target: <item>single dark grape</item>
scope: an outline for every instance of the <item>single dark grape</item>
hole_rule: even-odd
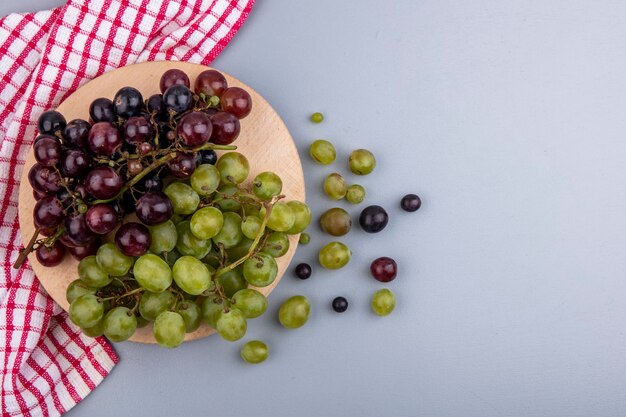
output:
[[[332,307],[334,311],[338,313],[342,313],[346,311],[348,308],[348,302],[346,298],[340,296],[333,299],[332,303]]]
[[[177,133],[185,145],[192,147],[199,146],[209,141],[211,137],[213,126],[210,117],[204,113],[194,111],[183,116],[177,126]]]
[[[79,261],[88,256],[91,256],[96,254],[101,242],[97,239],[92,242],[84,246],[70,247],[67,248],[69,252],[73,258]]]
[[[96,98],[91,104],[89,110],[89,114],[91,119],[94,123],[103,122],[114,122],[116,119],[113,103],[110,99],[106,98]]]
[[[34,189],[41,192],[49,194],[53,194],[59,191],[61,187],[60,182],[61,178],[59,174],[55,169],[43,166],[37,163],[35,163],[29,171],[28,176],[29,182]]]
[[[42,244],[36,251],[36,257],[39,263],[44,266],[48,267],[52,267],[57,265],[61,263],[64,257],[66,252],[66,247],[58,240],[53,243],[51,247],[48,247]]]
[[[37,189],[33,189],[33,196],[36,201],[40,200],[40,199],[45,197],[49,195],[49,194],[46,193],[38,190]]]
[[[377,280],[381,282],[389,282],[395,279],[397,274],[397,265],[395,261],[391,258],[387,257],[379,257],[372,262],[370,266],[370,270],[373,277]]]
[[[190,88],[190,82],[189,78],[186,73],[181,70],[177,69],[169,69],[161,76],[159,84],[160,90],[163,93],[170,87],[174,85],[181,85]]]
[[[312,269],[310,265],[306,263],[301,263],[296,266],[295,271],[295,276],[302,280],[308,279],[311,275],[312,273]]]
[[[93,232],[97,234],[103,235],[113,231],[117,224],[119,219],[118,214],[113,206],[109,204],[97,204],[90,207],[85,215],[85,220],[88,228]]]
[[[115,197],[122,187],[122,180],[120,176],[112,167],[106,166],[98,166],[89,171],[85,179],[85,186],[88,193],[96,199],[109,199]]]
[[[167,112],[166,112],[163,100],[163,94],[154,94],[148,98],[146,102],[147,112],[152,116],[159,120],[167,120]]]
[[[153,151],[154,148],[151,143],[143,142],[137,145],[137,153],[140,155],[146,155],[152,151]]]
[[[33,145],[34,155],[37,162],[43,166],[47,167],[51,167],[57,164],[61,157],[61,143],[55,136],[47,135],[39,138]]]
[[[197,153],[200,157],[200,164],[208,164],[215,165],[218,159],[217,154],[214,150],[210,149],[208,150],[203,150]]]
[[[127,192],[123,193],[122,197],[119,201],[119,203],[121,210],[124,214],[129,214],[134,212],[136,207],[136,200],[131,191],[125,191]]]
[[[188,178],[192,175],[195,169],[195,160],[194,155],[190,153],[186,153],[178,152],[176,157],[172,161],[168,162],[168,167],[172,176],[183,179]]]
[[[179,114],[184,112],[190,109],[193,103],[191,90],[186,86],[177,84],[170,87],[164,92],[163,97],[164,105],[167,112],[172,111]]]
[[[90,158],[86,151],[76,149],[70,149],[64,152],[60,165],[63,175],[70,178],[80,179],[86,174],[90,166]]]
[[[219,72],[215,70],[205,70],[198,75],[195,81],[194,88],[196,94],[203,94],[208,97],[213,96],[221,96],[224,91],[228,88],[227,82],[224,76]]]
[[[50,229],[60,225],[64,218],[64,213],[62,204],[55,196],[48,196],[40,199],[35,205],[33,212],[33,217],[35,226],[41,228],[46,228]]]
[[[236,87],[230,87],[223,92],[220,98],[222,105],[222,110],[232,113],[238,118],[241,119],[245,118],[251,111],[252,107],[252,100],[250,94],[242,88]]]
[[[371,205],[362,210],[359,219],[359,223],[364,231],[371,233],[375,233],[379,232],[385,228],[388,222],[388,215],[386,211],[381,207],[377,205]]]
[[[240,132],[240,123],[238,118],[232,113],[221,111],[211,116],[211,120],[213,127],[213,131],[210,140],[211,143],[226,145],[231,143],[236,140]]]
[[[142,111],[144,102],[142,94],[136,89],[128,86],[120,89],[114,97],[113,101],[114,111],[117,116],[126,119],[134,116],[138,116]]]
[[[170,219],[173,213],[173,206],[171,201],[167,195],[159,191],[154,192],[149,192],[143,195],[137,202],[135,212],[139,220],[146,225],[156,225],[164,222]]]
[[[87,226],[85,219],[85,214],[77,213],[71,213],[65,220],[65,233],[71,241],[75,243],[78,246],[82,246],[91,242],[95,239],[95,235],[93,233]]]
[[[129,159],[127,165],[127,169],[128,173],[131,177],[136,175],[140,173],[143,169],[143,165],[141,161],[138,159]]]
[[[163,187],[163,183],[161,179],[157,173],[153,172],[143,178],[135,185],[134,189],[141,192],[156,191],[161,191]]]
[[[110,157],[114,155],[122,147],[122,138],[116,126],[109,122],[100,122],[93,125],[89,133],[88,140],[90,150],[95,154]]]
[[[82,149],[88,149],[88,135],[91,125],[86,121],[82,119],[75,119],[70,121],[64,129],[63,128],[62,136],[66,144],[70,146]]]
[[[66,188],[61,188],[57,194],[56,192],[56,196],[59,200],[63,206],[65,208],[69,207],[72,203],[73,201],[73,197],[70,193]]]
[[[408,212],[413,212],[418,210],[421,206],[421,201],[420,197],[415,194],[406,194],[402,199],[400,204],[402,209]]]
[[[65,128],[66,124],[66,120],[62,114],[58,112],[53,110],[49,110],[42,113],[38,120],[38,129],[40,133],[45,134],[53,134],[61,131]]]
[[[145,254],[149,249],[151,241],[151,236],[149,230],[142,224],[133,222],[129,222],[122,225],[117,231],[115,235],[115,243],[119,250],[126,255],[136,257]]]
[[[158,139],[157,146],[161,149],[169,147],[171,143],[168,137],[171,134],[175,134],[167,124],[163,123],[158,125]]]
[[[152,126],[145,117],[139,116],[135,116],[129,118],[124,124],[122,128],[122,134],[125,141],[129,144],[137,145],[143,142],[147,142],[151,140],[154,134]]]

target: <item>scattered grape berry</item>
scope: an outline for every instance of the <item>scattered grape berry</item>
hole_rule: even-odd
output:
[[[377,280],[381,282],[389,282],[395,279],[397,275],[397,264],[392,258],[388,257],[379,257],[372,262],[370,266],[370,270],[373,277]]]
[[[348,302],[346,298],[340,296],[335,298],[334,298],[332,302],[332,307],[334,311],[338,313],[342,313],[346,311],[348,308]]]
[[[304,280],[308,279],[310,277],[312,273],[312,269],[310,265],[306,263],[301,263],[296,266],[295,270],[295,274],[299,279]]]
[[[359,219],[359,223],[364,231],[371,233],[377,233],[384,229],[388,222],[388,215],[386,211],[381,206],[375,205],[371,205],[362,210]]]
[[[418,210],[421,206],[421,201],[420,197],[415,194],[406,194],[401,200],[400,204],[402,209],[408,212],[413,212]]]

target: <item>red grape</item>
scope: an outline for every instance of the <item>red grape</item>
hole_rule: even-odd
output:
[[[89,110],[91,120],[95,123],[106,121],[107,122],[114,122],[116,119],[114,112],[113,102],[107,98],[96,98],[91,104]]]
[[[118,216],[113,206],[106,204],[96,204],[89,208],[85,216],[86,223],[90,230],[97,234],[103,235],[109,233],[116,227],[118,220]]]
[[[108,166],[99,166],[92,169],[87,175],[85,179],[85,186],[88,193],[96,199],[109,199],[115,197],[122,188],[122,181],[120,175],[112,168]]]
[[[98,155],[111,156],[117,152],[122,147],[122,139],[118,130],[111,122],[100,122],[93,125],[89,133],[88,140],[90,150]]]
[[[47,167],[51,167],[57,164],[61,156],[61,145],[59,141],[56,137],[49,135],[45,135],[39,137],[33,146],[35,159],[43,166]]]
[[[252,102],[250,94],[246,91],[238,87],[230,87],[223,92],[220,98],[222,105],[222,109],[235,115],[237,118],[242,119],[246,117],[251,112],[252,106]]]
[[[387,282],[391,281],[395,279],[397,274],[397,265],[395,261],[391,258],[387,257],[380,257],[371,262],[370,270],[372,274],[375,279],[381,282]]]
[[[58,192],[60,189],[60,182],[61,178],[59,174],[55,169],[44,167],[41,164],[37,163],[30,168],[28,175],[29,182],[33,188],[38,191],[50,194]]]
[[[170,219],[173,213],[173,206],[168,196],[162,192],[156,191],[158,192],[149,192],[143,195],[137,202],[135,212],[139,220],[146,225],[156,225],[164,222]]]
[[[48,194],[44,192],[33,189],[33,196],[35,200],[40,200],[40,199],[45,197],[49,195]]]
[[[85,246],[70,247],[67,248],[69,252],[73,258],[79,261],[88,256],[95,255],[100,245],[100,243],[97,239]]]
[[[183,179],[190,177],[193,173],[195,169],[195,158],[193,154],[187,153],[178,152],[176,157],[172,161],[168,162],[168,167],[170,170],[170,172],[174,177]]]
[[[63,115],[56,111],[50,110],[42,113],[38,120],[38,128],[40,133],[45,134],[53,134],[58,131],[62,131],[66,125],[66,121]]]
[[[194,89],[196,94],[203,94],[207,96],[221,96],[224,91],[228,88],[227,82],[224,76],[219,72],[215,70],[206,70],[198,75],[195,81]]]
[[[188,88],[190,87],[190,82],[189,78],[182,70],[176,69],[170,69],[161,76],[159,84],[160,90],[163,93],[170,87],[174,85],[183,85]]]
[[[211,137],[213,127],[209,116],[201,112],[191,112],[182,117],[177,126],[177,133],[185,145],[193,147],[201,145],[209,141]]]
[[[65,152],[61,161],[61,171],[66,177],[73,178],[82,178],[86,173],[90,165],[90,160],[89,156],[85,151],[77,149],[70,149]]]
[[[82,149],[88,149],[88,135],[91,125],[87,121],[80,119],[74,119],[68,123],[64,130],[62,134],[63,138],[68,145],[76,147]]]
[[[231,143],[236,140],[240,132],[240,123],[238,118],[231,113],[222,111],[211,116],[211,120],[213,127],[213,132],[210,139],[211,142],[217,144],[226,145]]]
[[[132,87],[122,87],[115,95],[113,101],[114,111],[117,116],[125,119],[139,115],[143,107],[144,102],[142,94],[136,89]]]
[[[66,248],[61,242],[57,240],[53,244],[50,248],[42,244],[36,251],[36,257],[40,264],[47,267],[52,267],[57,265],[61,263],[64,257],[66,252]]]
[[[79,213],[73,213],[65,219],[65,233],[71,242],[72,241],[77,246],[83,246],[95,240],[95,236],[91,230],[87,226],[85,219],[85,214]]]
[[[117,231],[115,235],[115,243],[121,252],[128,256],[140,256],[146,253],[151,243],[151,236],[149,230],[142,224],[134,222],[130,222],[122,225]]]
[[[56,197],[50,196],[41,199],[36,203],[33,212],[34,225],[40,228],[53,228],[60,224],[63,221],[64,215],[63,207],[61,203]]]
[[[124,139],[127,143],[135,145],[149,141],[153,135],[153,128],[146,118],[141,116],[130,117],[124,124],[122,130]]]

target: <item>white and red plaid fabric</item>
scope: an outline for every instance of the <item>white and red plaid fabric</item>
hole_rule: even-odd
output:
[[[82,335],[62,310],[46,293],[27,264],[18,271],[11,267],[23,242],[18,223],[18,187],[26,155],[36,135],[36,120],[43,111],[57,106],[62,100],[87,81],[111,69],[138,62],[152,60],[178,60],[209,64],[233,37],[250,12],[255,0],[70,0],[63,8],[29,14],[13,14],[0,19],[0,253],[4,269],[0,282],[0,330],[1,404],[2,416],[58,416],[74,406],[101,382],[118,360],[114,351],[104,338],[93,339]]]

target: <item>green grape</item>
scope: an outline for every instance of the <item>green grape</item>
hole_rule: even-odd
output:
[[[347,191],[347,185],[344,179],[340,174],[336,173],[330,173],[325,179],[323,183],[323,188],[328,197],[332,199],[337,200],[342,199],[346,195]]]
[[[133,268],[133,274],[139,285],[150,292],[157,293],[164,291],[172,284],[172,271],[167,263],[159,257],[153,254],[145,254],[138,258]]]
[[[255,239],[258,234],[260,233],[261,229],[262,221],[258,216],[248,215],[244,221],[242,222],[241,227],[243,233],[246,238],[251,239]]]
[[[204,263],[213,268],[218,268],[221,266],[220,263],[220,258],[219,249],[216,245],[212,245],[212,249],[211,250],[202,260]]]
[[[351,251],[346,245],[340,242],[330,242],[321,249],[319,253],[319,262],[321,266],[327,269],[338,269],[346,265],[349,261],[351,257]]]
[[[196,238],[205,240],[210,239],[217,235],[222,228],[223,227],[224,219],[222,212],[218,209],[214,207],[203,207],[195,212],[190,219],[190,229]]]
[[[176,296],[170,291],[166,291],[159,293],[151,293],[147,291],[144,291],[141,296],[139,304],[139,311],[141,316],[147,320],[154,321],[161,312],[171,309],[174,305],[176,301]]]
[[[278,270],[275,259],[270,255],[263,253],[259,253],[246,260],[243,265],[243,275],[247,282],[256,287],[264,287],[270,285],[275,280]]]
[[[171,218],[171,220],[175,225],[179,223],[179,222],[184,220],[185,216],[178,214],[173,214]]]
[[[267,345],[261,341],[255,340],[247,342],[243,345],[240,352],[242,359],[248,363],[253,364],[258,364],[266,360],[269,355],[269,349]]]
[[[196,258],[191,256],[183,256],[177,260],[173,268],[173,278],[177,285],[185,292],[192,295],[199,295],[209,288],[211,282],[211,278],[209,270],[206,265]]]
[[[105,333],[104,332],[103,320],[99,320],[96,325],[93,326],[88,328],[83,328],[81,329],[84,334],[90,337],[96,338],[95,337],[101,336]]]
[[[315,123],[321,123],[324,119],[324,118],[323,114],[319,112],[316,112],[311,115],[311,121]]]
[[[295,214],[292,209],[287,203],[278,201],[274,204],[267,222],[267,227],[275,231],[282,232],[286,232],[292,228],[295,222]],[[260,211],[261,216],[265,218],[266,212],[265,206]]]
[[[105,270],[100,266],[96,260],[96,256],[92,255],[84,258],[78,263],[78,274],[81,280],[88,286],[96,288],[101,288],[111,283],[111,279]]]
[[[309,243],[310,241],[310,235],[307,233],[302,233],[299,238],[299,243],[305,245]]]
[[[395,296],[391,290],[384,288],[386,289],[381,289],[375,292],[371,300],[371,307],[374,313],[379,316],[386,316],[390,314],[394,309],[396,304]]]
[[[286,232],[289,234],[296,234],[300,233],[305,230],[308,225],[310,224],[312,216],[311,212],[309,208],[306,204],[299,201],[292,200],[287,203],[292,210],[294,214],[295,218],[293,226]]]
[[[354,204],[359,204],[364,201],[366,194],[365,189],[362,185],[354,184],[349,186],[348,186],[346,194],[346,199],[349,203]]]
[[[150,322],[150,321],[139,315],[140,316],[136,316],[137,320],[137,328],[142,328],[147,326]]]
[[[226,253],[230,262],[233,262],[241,258],[247,254],[253,242],[254,241],[245,237],[235,246],[226,250]]]
[[[310,312],[310,305],[308,300],[305,296],[297,295],[299,296],[294,296],[285,301],[281,306],[279,312],[279,321],[285,328],[292,329],[298,328],[304,325],[308,320]]]
[[[196,168],[191,176],[190,181],[191,187],[201,196],[208,196],[217,190],[220,183],[220,174],[217,168],[210,164],[202,164]]]
[[[176,312],[166,311],[158,315],[153,326],[153,333],[157,343],[161,346],[169,348],[174,348],[180,345],[184,341],[185,333],[185,322],[182,316]]]
[[[104,314],[104,305],[95,294],[83,294],[77,298],[70,304],[69,315],[73,323],[82,328],[89,328],[95,326],[102,318]]]
[[[70,304],[77,298],[85,294],[95,294],[98,288],[90,287],[84,282],[80,279],[76,279],[69,284],[66,290],[66,299]]]
[[[275,232],[270,234],[265,242],[265,244],[262,248],[260,252],[268,254],[276,258],[280,257],[286,254],[289,248],[290,244],[288,236],[286,233]]]
[[[106,243],[101,245],[96,254],[96,260],[99,266],[111,276],[122,276],[126,275],[132,266],[134,261],[132,257],[125,255],[112,243]]]
[[[178,237],[176,245],[176,248],[180,254],[184,255],[193,256],[199,259],[203,258],[209,253],[212,244],[210,239],[202,240],[204,239],[199,239],[192,233],[190,223],[189,221],[182,221],[176,226]]]
[[[231,212],[225,212],[223,215],[223,226],[217,235],[212,238],[213,242],[217,245],[222,244],[227,249],[236,246],[243,238],[243,234],[241,227],[242,220],[239,214]]]
[[[181,303],[177,307],[176,312],[181,315],[184,321],[185,325],[185,332],[190,333],[198,329],[200,325],[201,313],[200,307],[195,303],[191,301],[186,301]]]
[[[232,297],[236,293],[242,289],[247,288],[248,284],[246,280],[243,275],[243,266],[239,266],[234,269],[230,270],[223,274],[218,277],[218,283],[222,288],[224,292],[227,297]]]
[[[226,312],[222,312],[217,320],[216,329],[219,335],[224,339],[232,342],[240,339],[245,335],[247,328],[247,322],[243,313],[238,308],[232,308]]]
[[[239,192],[236,186],[227,184],[221,186],[218,190],[218,195],[214,197],[214,202],[222,212],[240,212],[242,207],[240,203],[232,198]]]
[[[152,238],[149,250],[156,254],[160,254],[171,251],[175,248],[178,238],[175,224],[171,219],[165,222],[154,226],[148,226]]]
[[[273,197],[279,195],[282,190],[282,186],[283,186],[281,178],[277,174],[267,171],[269,172],[263,172],[257,175],[254,179],[252,183],[252,190],[255,195],[262,200],[269,200]]]
[[[347,211],[339,207],[335,207],[326,211],[321,215],[319,223],[322,229],[327,233],[333,236],[342,236],[346,234],[350,231],[352,224],[351,217]]]
[[[245,317],[249,319],[259,317],[267,310],[268,304],[266,297],[258,291],[253,289],[242,289],[235,293],[233,297],[234,306],[240,310],[241,310]]]
[[[236,152],[227,152],[218,159],[216,166],[220,173],[221,180],[223,183],[238,184],[242,183],[248,176],[250,167],[247,159],[243,154]]]
[[[137,317],[126,307],[115,307],[108,312],[104,318],[103,322],[104,334],[108,339],[114,342],[121,342],[130,338],[134,333],[137,327]]]
[[[202,321],[211,327],[215,328],[217,324],[217,321],[223,312],[224,306],[220,304],[215,303],[212,297],[208,297],[203,300],[201,308],[202,316]]]
[[[167,252],[166,260],[169,266],[172,267],[176,261],[177,260],[182,256],[176,249],[171,250],[173,251]]]
[[[164,193],[169,197],[172,203],[174,214],[187,215],[194,213],[198,206],[200,201],[200,198],[197,192],[190,186],[181,182],[172,182],[164,189]]]
[[[357,149],[352,152],[349,157],[349,168],[351,172],[357,175],[366,175],[372,172],[376,166],[376,161],[373,153],[367,150],[363,149]]]
[[[314,161],[320,164],[325,165],[331,164],[335,160],[336,156],[336,151],[333,145],[329,141],[318,139],[313,142],[310,147],[310,155]]]

